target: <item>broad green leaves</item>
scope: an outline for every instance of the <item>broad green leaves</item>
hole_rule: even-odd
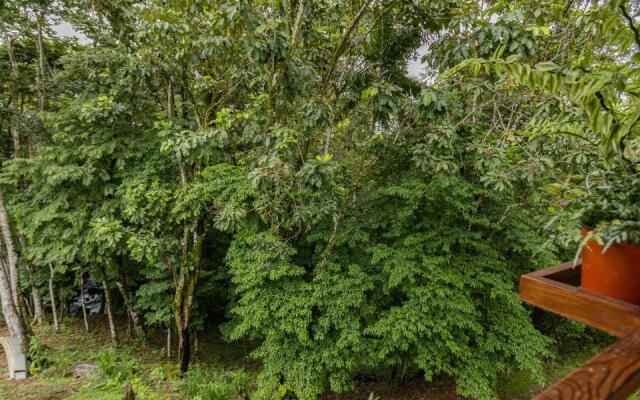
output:
[[[495,398],[497,376],[515,367],[538,377],[548,341],[535,329],[513,290],[521,272],[556,261],[541,231],[548,217],[585,193],[581,185],[599,147],[608,158],[638,159],[637,54],[624,21],[607,6],[584,9],[555,0],[535,4],[523,1],[373,1],[343,3],[328,1],[144,1],[139,4],[124,0],[71,16],[95,38],[91,46],[55,47],[65,57],[52,59],[48,113],[26,113],[19,118],[23,134],[39,131],[35,156],[5,166],[4,184],[13,186],[12,213],[30,244],[23,254],[38,268],[54,263],[61,275],[81,265],[112,283],[125,281],[149,325],[199,329],[215,310],[227,310],[225,329],[227,339],[253,339],[261,368],[256,398],[291,397],[314,400],[327,391],[346,391],[354,386],[354,377],[364,372],[379,380],[400,380],[411,376],[452,377],[462,395],[483,399]],[[26,111],[34,109],[33,58],[21,42],[20,89]],[[596,206],[619,204],[609,226],[621,238],[631,238],[627,229],[636,209],[619,205],[630,199],[604,196]],[[407,75],[407,62],[426,49],[424,76]],[[0,109],[2,128],[9,115]]]

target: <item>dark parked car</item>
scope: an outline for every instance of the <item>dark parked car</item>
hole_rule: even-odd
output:
[[[90,279],[86,279],[83,286],[85,306],[89,315],[95,314],[99,314],[103,312],[103,290],[101,285]],[[82,305],[80,294],[79,292],[77,295],[72,298],[69,304],[69,313],[72,314],[80,313]]]

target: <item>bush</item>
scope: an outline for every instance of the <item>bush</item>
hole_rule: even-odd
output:
[[[30,361],[29,368],[29,374],[33,375],[44,370],[48,368],[53,364],[50,353],[50,349],[42,342],[35,336],[31,336],[29,347],[29,352],[28,357]]]
[[[242,370],[234,371],[227,371],[212,373],[196,367],[192,367],[188,372],[180,388],[185,397],[194,400],[237,400],[250,398],[252,386],[252,378],[249,374]]]
[[[515,288],[519,274],[536,265],[549,265],[554,257],[543,248],[545,238],[536,233],[535,221],[529,212],[508,207],[512,201],[507,193],[496,193],[471,182],[451,177],[426,178],[409,174],[403,176],[396,171],[391,178],[361,196],[363,215],[354,216],[350,235],[335,247],[333,256],[326,260],[305,256],[314,252],[315,239],[311,235],[304,241],[283,241],[271,234],[261,232],[238,235],[227,256],[237,296],[226,331],[231,339],[247,336],[262,341],[254,355],[265,363],[258,382],[268,396],[282,385],[302,399],[315,399],[329,388],[337,392],[351,390],[355,373],[364,370],[374,370],[400,380],[404,371],[422,370],[428,381],[442,375],[454,378],[460,395],[485,399],[494,398],[497,378],[502,372],[516,368],[528,372],[538,381],[542,380],[543,361],[549,341],[534,328],[527,311],[517,299]]]
[[[130,356],[126,349],[120,348],[116,350],[116,349],[110,347],[100,352],[97,357],[97,363],[103,375],[118,382],[123,382],[135,374],[139,368],[138,362]]]

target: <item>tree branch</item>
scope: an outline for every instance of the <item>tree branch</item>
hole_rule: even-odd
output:
[[[637,27],[636,27],[633,19],[627,11],[624,5],[625,4],[620,4],[619,7],[631,30],[633,31],[636,44],[640,50],[640,32],[639,32]]]
[[[358,12],[352,23],[348,29],[343,36],[341,41],[333,56],[329,71],[328,71],[323,80],[323,92],[325,92],[329,81],[335,70],[337,63],[337,61],[343,49],[352,33],[355,29],[372,1],[373,0],[365,0],[362,6]]]
[[[290,41],[286,59],[280,64],[277,70],[273,75],[271,89],[274,90],[278,83],[285,70],[292,58],[298,43],[298,38],[302,23],[305,9],[307,3],[303,0],[300,1],[293,28]]]

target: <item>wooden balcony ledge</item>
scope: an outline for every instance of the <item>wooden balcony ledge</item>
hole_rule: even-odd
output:
[[[579,265],[574,268],[573,263],[566,263],[561,265],[523,275],[520,281],[520,299],[525,302],[563,316],[586,324],[622,338],[586,363],[535,397],[536,400],[571,399],[613,400],[626,399],[640,387],[640,306],[635,305],[584,290],[579,287],[581,270]]]

